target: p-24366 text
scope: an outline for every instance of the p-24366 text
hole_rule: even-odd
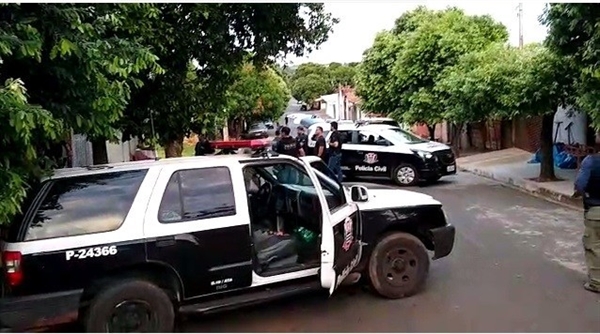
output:
[[[65,252],[65,256],[67,261],[74,259],[82,259],[100,257],[113,256],[118,253],[117,247],[113,245],[113,246],[94,247],[76,250],[69,250]]]

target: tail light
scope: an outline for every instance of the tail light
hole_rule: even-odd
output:
[[[3,251],[2,256],[3,264],[8,284],[12,287],[18,286],[21,282],[23,278],[23,273],[21,269],[22,254],[20,252],[8,251]]]

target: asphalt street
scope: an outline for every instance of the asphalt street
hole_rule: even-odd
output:
[[[188,332],[600,332],[600,296],[582,289],[585,278],[581,241],[582,213],[525,194],[470,174],[461,173],[429,186],[410,189],[431,195],[443,203],[451,223],[457,227],[457,237],[454,250],[449,257],[433,261],[427,286],[421,293],[410,298],[398,300],[385,300],[357,287],[348,287],[329,298],[315,294],[208,316],[197,316],[183,323],[181,330]],[[364,183],[370,187],[390,187],[389,183]]]

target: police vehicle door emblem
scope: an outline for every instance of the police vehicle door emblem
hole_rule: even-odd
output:
[[[366,153],[364,157],[364,162],[368,164],[373,164],[378,162],[377,154],[373,153]]]
[[[353,222],[351,218],[350,217],[346,217],[344,224],[344,242],[342,246],[343,250],[347,252],[350,248],[354,240],[353,237]]]

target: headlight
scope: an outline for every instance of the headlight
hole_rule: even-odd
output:
[[[431,153],[423,151],[415,151],[422,159],[427,160],[433,158],[433,155]]]

